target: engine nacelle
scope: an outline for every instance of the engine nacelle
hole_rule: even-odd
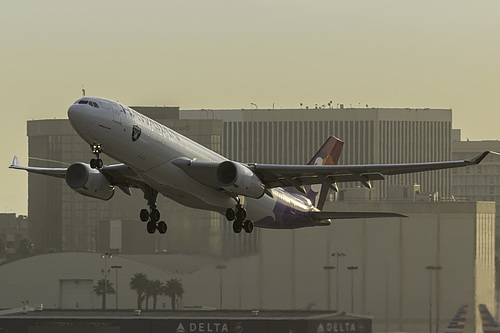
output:
[[[89,165],[82,163],[74,163],[67,169],[66,176],[66,182],[70,188],[79,193],[86,196],[103,200],[108,200],[112,198],[114,194],[114,188],[103,174],[98,169],[92,169]]]
[[[218,184],[223,188],[238,195],[242,195],[253,198],[261,198],[265,192],[265,187],[261,180],[247,167],[239,163],[231,161],[223,161],[217,168],[216,175]]]

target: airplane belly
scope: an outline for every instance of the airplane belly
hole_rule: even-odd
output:
[[[169,162],[160,165],[152,169],[142,173],[143,178],[150,184],[156,184],[155,188],[165,188],[171,198],[182,203],[186,201],[185,197],[195,197],[212,207],[219,207],[218,211],[223,211],[226,209],[235,205],[235,200],[230,197],[226,192],[212,188],[197,181],[185,173],[183,170]],[[175,196],[172,197],[172,192]]]

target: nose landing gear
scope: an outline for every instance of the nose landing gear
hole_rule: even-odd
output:
[[[90,164],[91,168],[96,169],[100,169],[103,167],[103,163],[102,159],[99,158],[99,154],[102,153],[101,143],[95,142],[91,145],[92,151],[92,153],[97,157],[90,160]]]

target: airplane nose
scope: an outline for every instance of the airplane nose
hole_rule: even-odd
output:
[[[86,120],[85,117],[86,110],[85,109],[85,105],[73,104],[68,108],[68,112],[67,112],[69,120],[73,128],[78,132],[79,132],[83,133],[88,125]]]
[[[83,119],[82,119],[85,113],[85,105],[73,104],[68,108],[68,112],[67,112],[69,120],[73,124],[81,123]]]
[[[76,116],[77,116],[78,113],[81,113],[81,106],[77,104],[72,104],[68,109],[68,118],[70,118],[70,119]]]

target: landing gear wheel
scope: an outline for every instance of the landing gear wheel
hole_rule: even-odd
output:
[[[236,213],[234,209],[230,208],[229,207],[226,211],[226,217],[228,221],[234,221],[236,217]]]
[[[246,209],[242,208],[239,208],[236,214],[236,216],[237,220],[242,221],[244,221],[246,218],[247,214]]]
[[[162,234],[166,233],[167,229],[167,225],[164,221],[160,221],[157,226],[157,228],[160,234]]]
[[[242,229],[242,225],[241,221],[236,220],[236,221],[233,222],[233,231],[236,233],[241,233]]]
[[[160,220],[160,214],[159,210],[155,209],[152,209],[151,214],[150,212],[150,217],[151,221],[156,222]]]
[[[103,166],[103,160],[101,159],[97,159],[96,162],[96,167],[97,169],[101,169]]]
[[[90,166],[93,170],[94,169],[97,167],[97,160],[95,159],[91,159],[90,162]]]
[[[155,222],[150,221],[150,222],[147,223],[147,229],[148,233],[152,234],[155,233],[157,227]]]
[[[254,225],[252,221],[250,220],[246,220],[243,224],[243,229],[248,233],[252,233],[253,229],[254,229]]]
[[[150,219],[149,218],[150,215],[148,211],[149,210],[143,209],[140,212],[140,217],[141,221],[146,222]]]

